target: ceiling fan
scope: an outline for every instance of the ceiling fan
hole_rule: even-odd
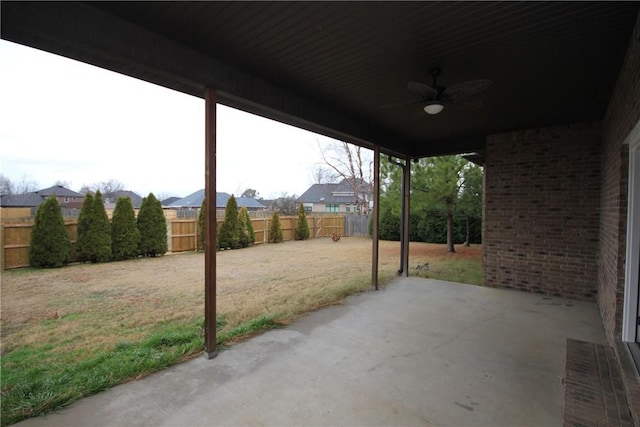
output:
[[[469,99],[470,96],[477,94],[485,90],[493,83],[487,79],[469,81],[447,86],[437,85],[437,79],[441,73],[441,68],[433,68],[430,73],[433,78],[433,82],[432,86],[417,82],[408,82],[407,88],[423,97],[418,101],[411,102],[411,104],[419,103],[424,105],[423,109],[428,114],[434,115],[442,112],[445,108],[458,110],[461,109],[474,109],[482,106],[481,101],[476,99]]]

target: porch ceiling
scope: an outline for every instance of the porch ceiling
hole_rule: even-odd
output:
[[[481,151],[487,134],[517,129],[602,119],[640,6],[637,2],[161,2],[1,2],[1,38],[93,64],[203,98],[205,87],[217,87],[221,103],[365,146],[380,145],[383,151],[417,157],[458,152]],[[420,104],[390,106],[419,98],[407,89],[407,81],[418,81],[431,85],[430,69],[435,66],[443,68],[439,84],[448,85],[475,79],[491,79],[492,86],[478,96],[484,107],[467,111],[446,110],[437,116],[426,116]]]

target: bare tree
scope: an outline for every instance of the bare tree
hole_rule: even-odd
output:
[[[125,190],[124,184],[114,179],[110,179],[109,181],[105,181],[98,183],[94,183],[92,186],[93,191],[96,192],[99,190],[103,196],[115,193],[116,192]]]
[[[270,206],[271,210],[278,212],[282,215],[287,216],[297,215],[296,203],[297,195],[288,195],[287,193],[283,193],[279,198],[274,199]]]
[[[254,189],[248,188],[242,193],[241,197],[246,197],[253,198],[259,200],[263,198],[260,196],[258,191]]]
[[[316,168],[311,171],[311,176],[313,184],[323,184],[336,183],[337,177],[333,170],[328,168],[321,165],[317,165]]]
[[[71,185],[71,183],[69,181],[59,180],[57,181],[56,181],[55,185],[65,187],[65,188],[69,188]]]
[[[358,146],[341,141],[328,144],[326,148],[322,147],[318,140],[318,145],[323,161],[335,174],[335,176],[340,178],[348,183],[354,194],[354,201],[358,214],[368,214],[370,210],[370,203],[372,195],[372,182],[373,173],[372,169],[373,161],[371,151]]]
[[[89,193],[93,192],[92,187],[93,186],[83,183],[82,187],[80,188],[79,193],[85,195],[88,193]]]
[[[14,185],[15,194],[25,194],[29,193],[34,192],[38,189],[38,184],[34,181],[26,177],[26,175],[23,175],[22,180]]]
[[[100,191],[105,201],[114,202],[116,200],[112,200],[115,193],[126,190],[124,184],[115,179],[111,179],[108,181],[98,182],[91,184],[83,184],[79,192],[82,194],[93,193]]]
[[[158,194],[154,193],[154,196],[161,202],[173,196],[171,193],[163,192],[159,192]]]
[[[8,177],[6,177],[2,174],[0,174],[0,195],[10,195],[14,194],[14,185]]]

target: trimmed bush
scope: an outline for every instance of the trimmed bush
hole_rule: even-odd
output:
[[[143,199],[138,216],[137,223],[140,234],[140,255],[151,257],[162,255],[167,252],[167,231],[166,222],[161,204],[152,193]]]
[[[120,197],[117,201],[113,214],[111,230],[112,244],[112,254],[114,260],[121,260],[134,258],[139,255],[140,235],[137,225],[134,210],[131,201],[128,197]]]
[[[93,263],[109,261],[112,257],[111,238],[111,230],[101,193],[98,190],[93,198],[89,195],[86,196],[81,211],[78,227],[77,256],[79,261],[88,261]]]
[[[247,224],[247,233],[249,238],[248,240],[248,244],[252,246],[255,242],[255,231],[253,227],[251,218],[248,211],[246,207],[244,209],[244,213]]]
[[[94,197],[92,205],[92,213],[91,217],[92,221],[91,227],[93,231],[93,237],[92,235],[94,249],[90,262],[105,262],[111,260],[112,257],[111,232],[109,220],[104,206],[104,202],[100,191],[97,191]]]
[[[271,223],[270,227],[269,236],[269,241],[273,243],[279,243],[283,241],[283,235],[280,222],[278,212],[274,212]]]
[[[236,249],[240,247],[240,231],[241,233],[240,224],[238,218],[238,209],[236,200],[233,194],[231,195],[225,208],[225,217],[218,238],[218,242],[220,249]]]
[[[294,240],[305,240],[309,238],[310,234],[308,223],[306,217],[305,210],[303,204],[300,204],[298,215],[298,222],[296,228],[294,232]]]
[[[41,204],[38,209],[32,231],[29,256],[31,266],[38,267],[60,267],[67,263],[69,258],[71,246],[70,240],[66,230],[60,206],[55,197],[51,197]]]
[[[239,218],[240,230],[240,244],[243,248],[254,244],[255,240],[255,235],[250,216],[246,207],[240,209],[238,220]]]
[[[198,216],[198,235],[197,250],[205,250],[206,232],[206,199],[203,200]]]
[[[82,262],[89,261],[91,249],[90,238],[91,238],[90,231],[93,198],[92,194],[87,193],[84,198],[83,204],[78,218],[76,250],[76,254],[78,261]]]

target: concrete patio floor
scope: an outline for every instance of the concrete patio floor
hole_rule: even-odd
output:
[[[570,338],[598,343],[606,343],[596,304],[518,292],[416,278],[397,278],[384,290],[365,293],[348,299],[345,304],[309,314],[286,328],[270,331],[221,352],[213,361],[199,357],[137,381],[115,387],[50,415],[23,421],[20,426],[189,426],[336,425],[541,426],[562,426],[566,339]]]

